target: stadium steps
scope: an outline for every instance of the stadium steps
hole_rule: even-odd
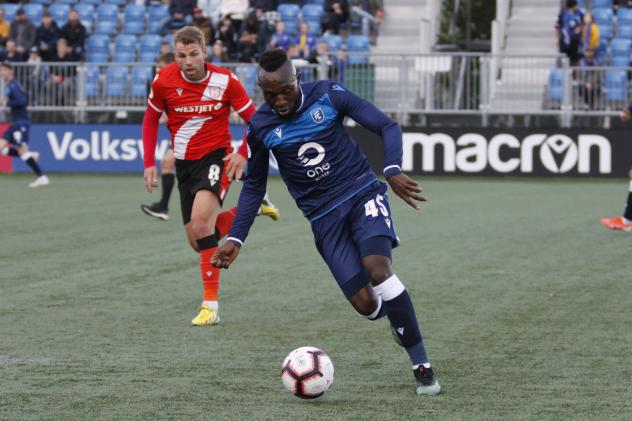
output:
[[[373,51],[379,53],[401,53],[408,54],[420,52],[419,27],[420,20],[427,17],[427,0],[384,0],[385,17],[380,27],[379,34],[377,38],[377,44]]]

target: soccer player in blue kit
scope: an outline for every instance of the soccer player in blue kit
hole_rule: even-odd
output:
[[[381,136],[384,142],[384,176],[394,192],[415,209],[420,208],[416,201],[425,201],[418,184],[401,171],[402,149],[402,132],[399,126],[370,103],[356,96],[338,83],[323,81],[300,84],[300,76],[283,50],[267,50],[259,61],[258,77],[265,101],[249,122],[247,139],[251,152],[247,175],[239,198],[237,215],[227,240],[212,258],[213,266],[226,269],[237,257],[253,223],[266,189],[269,151],[276,157],[281,175],[297,205],[311,224],[317,248],[349,302],[361,314],[373,321],[387,315],[398,343],[405,348],[412,362],[417,395],[437,395],[441,390],[429,363],[412,302],[405,287],[391,269],[391,251],[398,243],[387,196],[387,186],[378,180],[356,142],[349,137],[342,123],[347,115],[363,126]]]
[[[29,131],[31,123],[27,110],[28,100],[28,96],[20,84],[14,77],[13,66],[9,63],[5,62],[0,65],[0,75],[3,79],[5,84],[5,94],[7,99],[5,104],[0,104],[8,106],[11,110],[11,114],[12,124],[6,131],[0,141],[0,150],[3,154],[15,157],[19,157],[30,167],[37,177],[29,186],[33,188],[46,186],[50,184],[47,176],[43,174],[39,166],[36,161],[39,156],[38,152],[30,152],[28,147],[29,135]]]

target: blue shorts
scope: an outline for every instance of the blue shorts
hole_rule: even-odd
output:
[[[19,146],[24,143],[28,143],[29,139],[29,134],[30,124],[27,124],[19,122],[14,122],[5,132],[2,137],[8,141],[11,145]]]
[[[388,200],[386,195],[387,187],[384,183],[377,181],[328,213],[311,222],[312,229],[317,249],[327,264],[342,291],[348,299],[368,283],[369,279],[362,264],[362,258],[369,255],[383,255],[391,258],[391,249],[398,246],[399,242],[396,234]]]

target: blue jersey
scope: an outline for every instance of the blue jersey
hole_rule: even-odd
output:
[[[360,98],[337,83],[329,81],[318,81],[301,85],[300,105],[295,115],[289,120],[280,118],[272,108],[266,104],[260,107],[250,121],[247,132],[247,139],[251,154],[248,164],[248,171],[238,203],[238,212],[229,237],[243,243],[249,231],[266,190],[269,156],[270,150],[276,159],[280,173],[290,193],[305,216],[311,221],[315,221],[372,185],[377,179],[355,141],[349,136],[344,127],[344,119],[347,115],[366,128],[381,136],[384,141],[385,156],[384,161],[385,175],[400,172],[402,153],[402,132],[398,125],[367,101]]]
[[[19,122],[29,121],[28,110],[27,112],[28,99],[28,95],[16,79],[12,79],[5,87],[5,93],[7,100],[6,105],[11,109],[12,121],[21,121]]]

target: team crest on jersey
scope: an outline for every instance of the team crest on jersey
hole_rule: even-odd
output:
[[[177,92],[179,96],[181,96],[183,92],[183,89],[181,88],[176,88],[176,92]]]
[[[221,100],[223,92],[222,88],[218,86],[210,86],[210,85],[206,87],[202,100],[208,101],[209,100]]]
[[[317,108],[313,110],[312,110],[310,114],[314,122],[318,124],[322,123],[324,120],[324,113],[321,108]]]

